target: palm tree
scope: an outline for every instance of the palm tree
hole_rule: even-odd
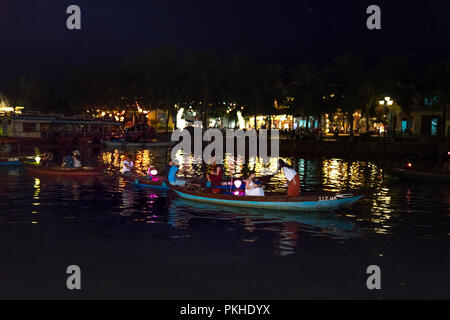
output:
[[[151,91],[153,104],[160,108],[167,111],[165,129],[167,134],[169,127],[169,121],[171,116],[175,115],[175,106],[181,97],[180,93],[181,83],[181,66],[178,54],[174,48],[166,47],[162,47],[155,51],[152,58],[152,70],[151,86],[153,90]]]
[[[318,116],[320,113],[320,107],[323,103],[323,96],[326,91],[325,81],[323,77],[324,73],[317,65],[309,63],[303,63],[292,71],[291,77],[292,75],[293,82],[290,89],[294,98],[294,105],[300,113],[307,117],[306,123],[306,127],[309,128],[309,120],[311,115]]]
[[[181,78],[182,82],[180,91],[184,101],[189,104],[193,105],[199,110],[202,120],[203,128],[207,128],[207,123],[208,115],[213,107],[219,106],[219,103],[223,101],[222,78],[221,66],[217,58],[208,52],[194,52],[185,57]]]
[[[245,106],[245,114],[249,115],[252,114],[255,120],[255,129],[257,129],[257,123],[256,118],[258,114],[272,114],[274,111],[274,100],[277,94],[277,91],[280,86],[281,71],[280,67],[272,65],[264,65],[260,64],[246,56],[240,55],[233,55],[227,65],[227,90],[234,101],[237,101],[240,106]]]
[[[366,124],[367,126],[370,115],[370,107],[372,103],[373,96],[373,90],[370,76],[364,69],[364,58],[361,56],[356,56],[352,54],[345,54],[336,58],[334,62],[334,80],[341,85],[341,90],[338,95],[339,100],[343,111],[346,115],[348,121],[350,125],[350,135],[353,135],[354,110],[358,107],[363,107],[366,117]]]

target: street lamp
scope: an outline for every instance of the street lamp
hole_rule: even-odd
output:
[[[389,116],[389,105],[390,107],[393,103],[393,101],[390,97],[387,96],[383,99],[385,100],[380,100],[379,103],[380,105],[384,105],[385,107],[386,112]],[[386,135],[386,130],[385,128],[384,135]],[[388,120],[388,125],[389,123],[389,118]]]

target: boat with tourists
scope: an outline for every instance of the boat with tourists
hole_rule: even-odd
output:
[[[43,166],[36,163],[30,163],[24,162],[23,164],[29,173],[40,175],[61,176],[74,178],[81,177],[79,178],[86,177],[92,177],[100,174],[100,171],[92,167],[88,167],[72,168],[56,166]]]
[[[264,196],[246,196],[240,191],[220,193],[213,193],[209,188],[194,188],[175,186],[170,186],[172,191],[182,198],[198,202],[231,206],[261,208],[284,210],[315,211],[337,209],[350,206],[358,200],[362,198],[362,195],[356,195],[352,193],[337,193],[329,192],[313,193],[305,192],[296,197],[289,197],[284,193],[268,193]]]

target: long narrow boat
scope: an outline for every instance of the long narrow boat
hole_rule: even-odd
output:
[[[393,174],[401,178],[411,180],[417,180],[425,182],[446,183],[450,183],[450,174],[447,174],[439,172],[425,171],[406,169],[397,168],[393,168],[392,171]]]
[[[1,157],[0,160],[0,166],[11,166],[20,165],[22,164],[19,157]]]
[[[65,168],[54,166],[40,166],[36,164],[30,163],[24,163],[25,168],[31,173],[41,175],[63,176],[68,177],[91,177],[100,174],[100,172],[92,167],[70,168]]]
[[[303,193],[297,197],[288,197],[284,194],[277,193],[269,194],[265,196],[249,196],[229,194],[211,193],[204,189],[192,190],[177,186],[169,186],[175,193],[182,198],[194,201],[213,204],[217,204],[231,206],[259,208],[275,209],[280,210],[289,210],[312,211],[329,210],[347,207],[351,205],[362,197],[361,195],[345,194],[340,194],[328,192],[320,193]]]
[[[121,147],[125,148],[127,147],[131,148],[138,147],[170,147],[174,146],[177,142],[175,141],[171,141],[151,142],[140,142],[110,141],[106,141],[104,142],[107,147]]]
[[[140,187],[146,187],[159,189],[168,190],[169,188],[165,181],[165,177],[151,177],[153,178],[143,176],[141,177],[134,177],[125,175],[121,175],[121,177],[130,182],[135,186]]]
[[[15,139],[6,137],[0,137],[1,148],[0,153],[0,166],[11,166],[22,165],[21,160],[23,160],[27,157],[21,153],[20,148],[20,140]],[[3,148],[4,145],[6,145],[6,152]],[[12,149],[16,149],[13,152]]]

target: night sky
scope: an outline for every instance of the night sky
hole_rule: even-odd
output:
[[[367,1],[303,1],[247,1],[214,1],[88,0],[26,0],[1,0],[0,5],[0,82],[10,81],[22,74],[27,75],[35,73],[52,81],[58,81],[69,67],[90,66],[107,63],[118,63],[147,49],[166,44],[176,45],[183,51],[205,49],[224,55],[235,52],[246,53],[261,61],[290,66],[306,59],[321,63],[329,62],[334,56],[347,52],[365,53],[374,58],[386,53],[413,54],[417,62],[434,60],[449,56],[450,36],[450,1],[377,0]],[[80,5],[82,13],[82,31],[69,31],[66,27],[66,8],[72,4]],[[366,7],[374,3],[381,7],[382,29],[370,31],[366,27]]]

